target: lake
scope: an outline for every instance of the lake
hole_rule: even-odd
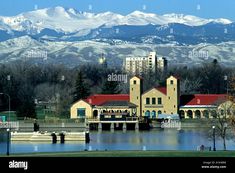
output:
[[[94,150],[197,150],[197,147],[201,145],[213,147],[213,141],[209,137],[208,133],[208,129],[191,128],[187,128],[179,130],[173,129],[162,129],[158,128],[147,131],[125,131],[127,132],[117,131],[114,132],[106,131],[99,132],[95,131],[91,131],[90,136],[91,140],[89,144],[85,144],[85,142],[65,142],[65,144],[40,143],[30,142],[12,142],[10,148],[10,153],[18,153],[41,152],[58,152],[75,151]],[[6,153],[6,134],[0,132],[0,153],[2,154]],[[235,150],[235,140],[227,140],[227,150]],[[216,150],[222,150],[223,148],[222,140],[218,136],[216,139]]]

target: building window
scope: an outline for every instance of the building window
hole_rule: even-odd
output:
[[[132,90],[133,92],[133,87]]]
[[[152,98],[152,104],[156,104],[156,98]]]
[[[150,117],[150,111],[148,109],[145,113],[146,118],[147,117]]]
[[[134,80],[134,84],[136,84],[136,80]]]
[[[137,99],[138,101],[138,97],[137,95]]]
[[[80,117],[85,117],[85,108],[81,108],[77,109],[77,116]]]
[[[146,104],[150,104],[150,98],[146,98]]]
[[[170,99],[170,97],[167,98]]]
[[[176,107],[174,104],[174,109]]]
[[[161,105],[162,103],[162,98],[158,98],[158,104]]]
[[[162,112],[162,111],[159,110],[158,113],[158,115],[163,113]]]
[[[152,119],[156,119],[156,111],[153,110],[151,113],[151,115]]]
[[[171,80],[170,83],[172,86],[174,84],[173,80]]]

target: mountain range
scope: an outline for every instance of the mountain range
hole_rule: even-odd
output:
[[[117,65],[121,64],[124,56],[146,54],[153,49],[157,49],[161,56],[166,56],[170,61],[174,61],[180,63],[192,64],[201,62],[200,59],[205,57],[189,57],[190,51],[202,49],[208,52],[209,57],[205,58],[209,59],[218,58],[222,63],[227,64],[229,59],[231,65],[235,59],[235,53],[233,48],[235,40],[235,23],[231,20],[222,18],[216,19],[205,19],[190,15],[178,14],[170,14],[160,15],[135,11],[127,15],[122,15],[110,12],[98,13],[99,14],[78,11],[71,8],[56,7],[37,10],[23,13],[16,16],[0,16],[0,62],[4,63],[10,61],[24,58],[28,52],[33,50],[42,51],[47,51],[48,59],[54,60],[55,62],[68,64],[79,64],[82,62],[92,62],[104,52],[110,60],[110,64]],[[189,52],[185,53],[186,48]],[[214,47],[212,51],[211,47]]]

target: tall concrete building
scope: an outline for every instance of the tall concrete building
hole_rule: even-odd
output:
[[[168,62],[166,58],[164,57],[160,57],[158,58],[157,59],[157,66],[158,70],[163,71],[167,70]]]
[[[150,52],[148,56],[130,57],[128,57],[125,59],[124,66],[125,71],[131,74],[136,75],[141,75],[150,71],[155,72],[159,69],[159,70],[163,71],[165,70],[167,66],[167,59],[162,57],[158,58],[156,52]]]

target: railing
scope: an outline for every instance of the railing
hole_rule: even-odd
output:
[[[89,122],[90,121],[97,121],[97,122],[101,120],[97,118],[88,118],[85,120]]]
[[[139,119],[139,117],[125,117],[124,119],[120,119],[116,118],[118,119],[105,118],[99,119],[101,118],[88,118],[87,117],[86,122],[97,122],[105,120],[106,121],[138,121]]]
[[[125,112],[102,112],[101,115],[127,115],[131,113]]]
[[[140,119],[137,117],[126,117],[126,121],[138,121]]]

